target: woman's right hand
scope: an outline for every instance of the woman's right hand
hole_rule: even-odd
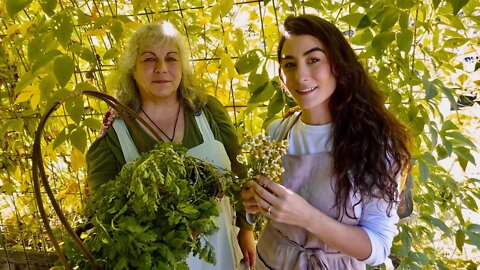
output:
[[[241,196],[244,208],[247,213],[254,214],[258,213],[260,210],[259,206],[255,198],[255,192],[252,186],[255,180],[251,180],[246,184],[246,188],[241,192]]]

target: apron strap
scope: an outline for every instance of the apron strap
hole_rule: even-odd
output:
[[[116,133],[120,143],[122,151],[123,154],[126,162],[127,163],[134,160],[139,157],[139,153],[127,128],[125,123],[123,119],[119,118],[116,118],[112,124],[113,127]]]
[[[213,133],[211,130],[210,126],[204,113],[202,109],[201,114],[197,115],[199,116],[195,115],[195,119],[197,123],[199,129],[202,135],[204,142],[208,141],[215,140]]]
[[[282,119],[280,123],[276,129],[273,134],[272,139],[278,141],[282,140],[287,139],[288,133],[293,126],[299,119],[301,115],[301,112],[295,112],[295,113],[287,117]]]

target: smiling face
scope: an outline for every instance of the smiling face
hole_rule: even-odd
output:
[[[140,96],[142,103],[147,100],[152,101],[173,98],[177,99],[177,93],[182,77],[182,66],[179,51],[176,45],[171,42],[167,42],[160,45],[161,46],[155,45],[145,46],[140,49],[136,61],[134,73],[134,77],[138,88],[140,92]]]
[[[324,45],[315,37],[308,35],[291,35],[285,41],[282,48],[280,61],[281,75],[282,80],[293,97],[304,113],[304,114],[323,118],[327,120],[331,118],[328,105],[331,96],[335,90],[337,83],[329,62]]]

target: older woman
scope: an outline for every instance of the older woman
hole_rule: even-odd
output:
[[[113,180],[127,162],[136,158],[141,152],[151,150],[157,143],[168,142],[178,142],[189,148],[188,153],[222,168],[231,169],[238,174],[242,174],[243,168],[236,159],[239,147],[235,130],[227,113],[220,102],[211,96],[207,96],[194,78],[189,62],[186,41],[169,22],[144,24],[132,34],[125,52],[121,57],[113,82],[118,100],[136,111],[158,134],[163,141],[158,141],[148,128],[144,126],[138,121],[134,122],[136,132],[140,132],[140,138],[130,135],[134,132],[128,128],[120,117],[106,123],[112,123],[113,128],[108,128],[92,145],[87,152],[88,172],[87,182],[91,192],[95,192],[95,188],[103,183]],[[187,261],[190,269],[235,269],[243,254],[243,260],[253,266],[255,257],[255,245],[251,226],[245,221],[244,213],[237,213],[237,224],[240,228],[238,235],[238,245],[232,232],[236,231],[232,222],[233,213],[227,197],[220,202],[221,210],[218,222],[220,229],[217,233],[207,239],[213,246],[216,254],[216,265],[211,265],[191,255]]]

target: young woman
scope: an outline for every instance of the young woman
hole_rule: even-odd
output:
[[[389,254],[393,238],[396,234],[398,183],[399,176],[408,169],[411,156],[408,148],[410,136],[406,129],[384,106],[380,92],[372,82],[343,34],[332,24],[316,16],[311,15],[289,16],[284,23],[284,32],[278,47],[278,55],[280,79],[287,91],[300,107],[300,111],[272,123],[269,129],[272,139],[287,139],[289,144],[288,154],[282,160],[285,171],[280,185],[259,175],[255,181],[249,182],[248,187],[242,194],[246,211],[253,214],[261,213],[270,219],[257,244],[257,269],[365,269],[366,265],[377,265],[383,263]]]
[[[188,148],[188,154],[208,161],[215,165],[225,169],[231,169],[239,175],[243,168],[236,159],[239,149],[236,133],[229,116],[220,102],[213,97],[206,95],[201,87],[197,85],[189,64],[187,43],[180,34],[169,22],[144,24],[131,36],[126,50],[121,57],[114,78],[114,87],[118,100],[136,111],[160,136],[163,141],[181,143]],[[110,114],[105,121],[107,125],[101,137],[96,140],[89,149],[87,155],[87,181],[90,192],[95,192],[96,187],[115,178],[126,163],[138,157],[139,153],[153,149],[156,144],[161,143],[148,129],[139,122],[135,122],[136,130],[140,137],[131,136],[133,132],[127,127],[122,119]],[[242,258],[248,263],[253,264],[255,257],[255,244],[251,226],[245,221],[244,213],[237,213],[237,224],[240,228],[237,241],[232,220],[233,213],[227,197],[220,202],[221,211],[218,223],[220,230],[206,239],[213,245],[216,256],[216,265],[209,264],[197,257],[191,256],[186,260],[190,269],[196,270],[213,269],[235,269]],[[145,143],[147,148],[141,148]]]

